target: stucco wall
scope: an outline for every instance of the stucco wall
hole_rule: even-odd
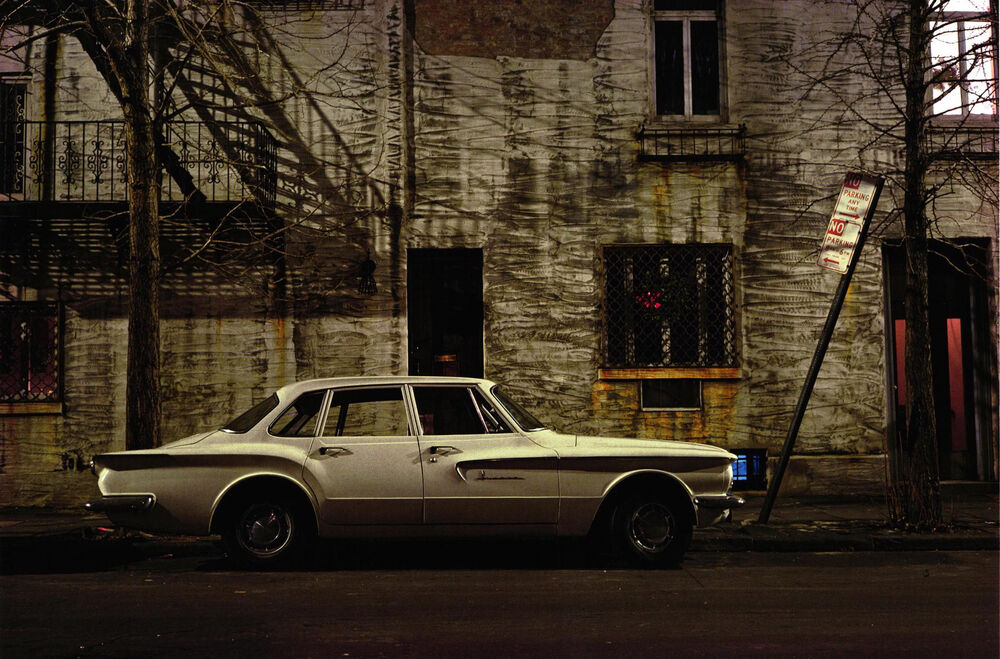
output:
[[[573,34],[593,40],[565,50],[553,45],[558,25],[537,24],[539,48],[527,54],[520,43],[483,37],[483,53],[465,41],[452,47],[430,19],[454,4],[418,1],[411,109],[405,106],[404,16],[398,0],[374,0],[359,12],[281,9],[263,19],[281,21],[281,29],[269,30],[272,49],[248,49],[266,88],[243,90],[279,141],[279,211],[287,224],[288,299],[276,305],[211,277],[200,291],[195,277],[173,292],[162,330],[165,440],[219,424],[290,379],[406,372],[406,249],[429,247],[473,247],[483,249],[485,376],[508,382],[543,419],[568,432],[706,441],[731,448],[764,448],[777,455],[837,282],[837,275],[816,268],[815,255],[844,172],[858,165],[857,147],[864,134],[829,121],[829,102],[802,96],[801,77],[778,57],[822,41],[828,32],[849,20],[845,4],[732,0],[726,3],[727,121],[747,126],[747,155],[742,163],[643,163],[638,160],[637,129],[649,119],[649,18],[640,0],[618,0],[610,12],[593,11]],[[705,381],[701,411],[640,412],[636,381],[599,380],[603,310],[600,247],[609,243],[723,242],[735,247],[739,378]],[[69,301],[66,332],[66,397],[63,415],[0,417],[0,505],[75,506],[95,491],[92,476],[76,471],[94,452],[123,448],[126,321],[113,305],[94,313],[95,293],[68,279],[52,284]],[[886,419],[885,346],[880,240],[892,227],[873,237],[862,258],[800,433],[786,492],[881,492]],[[969,198],[958,192],[939,206],[941,235],[996,238],[995,208],[966,213]],[[99,85],[72,82],[95,77],[77,47],[62,46],[63,89],[85,113],[110,107]],[[357,295],[357,267],[368,253],[376,262],[377,295]],[[403,202],[408,152],[414,165],[414,212],[403,221],[387,207]],[[537,21],[557,20],[562,14],[542,11]],[[816,49],[815,66],[826,63],[829,53]],[[412,121],[413,143],[407,146],[405,122]]]

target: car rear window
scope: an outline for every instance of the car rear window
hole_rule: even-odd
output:
[[[222,427],[223,431],[234,433],[246,433],[256,425],[270,412],[278,405],[278,398],[276,394],[272,394],[247,411],[237,417]]]

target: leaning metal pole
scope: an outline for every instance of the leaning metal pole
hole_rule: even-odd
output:
[[[874,191],[872,201],[860,229],[857,244],[846,271],[842,276],[815,352],[782,448],[782,452],[759,515],[758,522],[762,524],[767,523],[785,471],[819,371],[826,353],[858,261],[865,243],[869,226],[885,181],[879,178]]]

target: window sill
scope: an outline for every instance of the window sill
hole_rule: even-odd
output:
[[[707,368],[601,368],[598,372],[598,379],[603,380],[633,380],[656,379],[691,379],[714,380],[740,380],[740,368],[711,367]]]
[[[646,129],[689,129],[740,130],[744,125],[727,121],[718,116],[701,116],[687,117],[667,115],[660,115],[649,118],[643,125]]]
[[[63,402],[8,402],[6,403],[0,403],[0,416],[19,416],[42,415],[55,415],[63,413]]]

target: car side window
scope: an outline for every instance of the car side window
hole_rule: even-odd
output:
[[[448,387],[426,386],[415,386],[413,389],[423,433],[427,435],[455,435],[486,434],[510,431],[494,407],[473,387],[456,386]]]
[[[350,390],[334,390],[331,405],[323,432],[323,436],[388,437],[410,435],[401,388],[397,387],[388,388],[370,388]]]
[[[272,435],[283,437],[315,437],[320,410],[326,390],[320,390],[306,393],[300,396],[282,414],[272,425],[270,431]]]
[[[508,425],[492,403],[477,389],[470,389],[473,393],[481,415],[489,433],[507,433],[512,432]]]

